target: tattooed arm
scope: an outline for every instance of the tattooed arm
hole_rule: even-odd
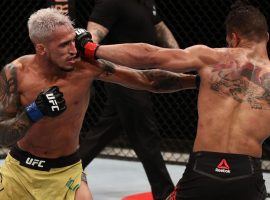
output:
[[[20,106],[18,90],[17,83],[17,76],[16,67],[14,64],[10,64],[5,66],[1,72],[0,77],[0,146],[7,146],[11,145],[15,143],[24,136],[32,124],[24,111],[20,111]]]
[[[158,46],[169,48],[179,48],[179,46],[173,35],[166,25],[166,24],[162,21],[155,25],[155,26],[157,38]]]
[[[196,89],[195,79],[195,75],[188,75],[180,73],[175,73],[156,69],[148,70],[136,70],[129,68],[121,66],[116,65],[110,62],[103,60],[99,60],[99,66],[103,71],[98,75],[97,79],[110,82],[116,83],[132,89],[141,90],[146,90],[157,93],[164,93],[175,92],[180,90],[189,89]]]
[[[89,21],[88,23],[87,30],[91,33],[93,42],[98,43],[100,43],[105,37],[109,32],[109,30],[103,26],[97,23]]]

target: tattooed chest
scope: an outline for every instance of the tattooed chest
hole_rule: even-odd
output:
[[[247,64],[243,66],[231,65],[216,66],[211,70],[210,83],[210,89],[220,94],[228,96],[232,98],[236,101],[240,103],[245,103],[249,104],[252,109],[270,109],[270,72],[264,70],[260,67],[252,65],[251,63],[247,63]]]

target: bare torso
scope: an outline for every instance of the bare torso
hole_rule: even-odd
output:
[[[67,107],[67,109],[64,113],[57,117],[52,118],[50,117],[44,117],[30,128],[25,136],[18,142],[18,146],[24,150],[29,152],[36,156],[48,158],[55,158],[68,155],[74,153],[78,147],[79,134],[88,105],[90,97],[90,86],[94,76],[95,70],[88,69],[84,69],[79,66],[73,71],[65,73],[63,76],[48,78],[36,71],[37,67],[42,67],[37,65],[34,60],[34,56],[27,56],[19,59],[19,61],[22,65],[18,68],[17,72],[18,88],[22,106],[26,106],[35,100],[38,94],[42,91],[54,85],[58,86],[61,92],[63,92]]]
[[[261,157],[262,152],[261,147],[262,143],[270,134],[270,64],[268,60],[252,59],[248,52],[239,49],[229,53],[218,65],[206,67],[199,72],[202,78],[198,102],[199,118],[197,134],[193,151],[209,151],[229,153],[243,154],[257,157]]]

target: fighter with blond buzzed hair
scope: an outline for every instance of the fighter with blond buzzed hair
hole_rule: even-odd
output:
[[[43,199],[92,199],[91,195],[82,172],[82,166],[78,153],[79,135],[85,113],[89,104],[91,83],[96,79],[117,83],[134,89],[147,90],[155,92],[168,92],[195,87],[194,76],[179,74],[157,70],[149,70],[141,71],[119,66],[103,60],[98,61],[91,64],[80,60],[77,56],[77,50],[75,46],[75,31],[69,18],[55,9],[48,8],[39,10],[31,15],[28,21],[29,36],[35,47],[36,53],[32,55],[27,55],[20,57],[4,67],[0,75],[0,145],[6,146],[16,144],[11,150],[0,170],[1,181],[0,186],[0,199]]]

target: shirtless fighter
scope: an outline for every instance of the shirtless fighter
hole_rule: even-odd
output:
[[[258,200],[265,199],[266,191],[261,169],[260,160],[262,153],[262,143],[270,134],[270,64],[266,48],[269,37],[266,18],[259,10],[245,1],[238,0],[233,6],[226,20],[227,40],[228,48],[212,48],[202,45],[196,45],[182,50],[176,49],[167,49],[145,44],[126,44],[98,46],[90,42],[80,43],[82,53],[91,50],[92,54],[83,54],[89,59],[100,58],[131,67],[143,67],[159,68],[177,72],[197,70],[201,78],[201,83],[198,102],[198,109],[199,115],[197,133],[193,149],[184,174],[178,184],[175,193],[168,199],[210,200]]]
[[[82,168],[77,150],[80,130],[82,125],[84,116],[88,106],[90,95],[90,87],[94,79],[102,80],[120,84],[135,89],[144,89],[156,92],[176,91],[186,88],[194,88],[194,76],[190,76],[157,70],[149,70],[141,71],[117,66],[111,63],[101,60],[91,64],[76,59],[77,51],[75,45],[75,31],[69,18],[55,9],[42,9],[31,15],[28,22],[29,36],[35,47],[36,54],[23,56],[17,59],[3,68],[0,75],[0,145],[7,145],[17,144],[12,148],[0,170],[0,199],[10,199],[14,200],[23,199],[54,200],[73,199],[91,199],[91,195],[85,182],[81,182]],[[79,39],[80,31],[76,31]]]

